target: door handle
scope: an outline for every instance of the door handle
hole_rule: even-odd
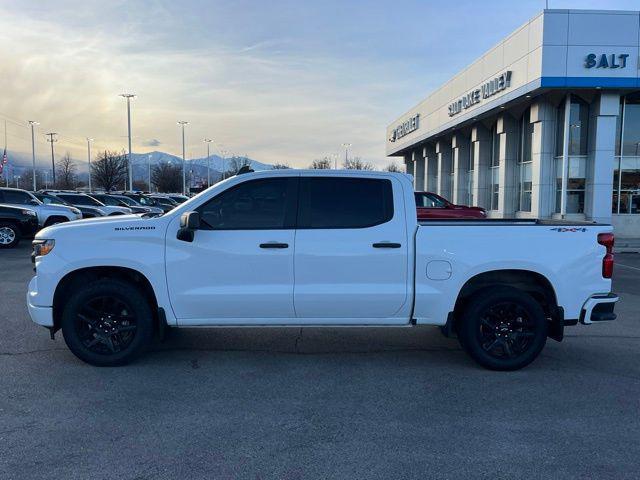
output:
[[[386,242],[378,242],[371,245],[375,248],[401,248],[401,244],[400,243]]]
[[[266,243],[261,243],[259,246],[264,249],[285,249],[289,247],[290,246],[286,243],[270,242]]]

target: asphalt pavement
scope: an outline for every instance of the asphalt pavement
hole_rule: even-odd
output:
[[[25,307],[26,286],[32,274],[27,241],[17,249],[0,251],[0,479],[236,479],[302,479],[549,478],[639,478],[640,447],[640,254],[617,254],[614,288],[621,295],[616,322],[567,328],[564,342],[549,341],[540,358],[526,369],[509,373],[487,371],[475,365],[462,351],[455,340],[444,339],[435,328],[338,328],[206,329],[178,330],[134,365],[118,368],[94,368],[79,361],[67,350],[61,335],[50,341],[46,330],[31,323]]]

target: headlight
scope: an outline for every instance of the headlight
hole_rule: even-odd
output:
[[[36,212],[32,210],[22,210],[22,214],[33,216],[37,216]]]
[[[33,240],[32,244],[34,256],[44,256],[50,253],[53,249],[55,245],[55,241],[52,239],[38,240]]]

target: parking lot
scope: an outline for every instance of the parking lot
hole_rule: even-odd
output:
[[[285,479],[310,478],[336,479],[457,478],[637,478],[640,444],[640,254],[618,254],[614,290],[621,294],[617,322],[568,328],[564,343],[549,341],[541,357],[526,369],[509,374],[482,370],[460,350],[457,341],[443,338],[437,329],[360,329],[354,328],[304,329],[292,328],[179,330],[132,366],[99,369],[79,362],[66,348],[60,332],[52,342],[46,330],[31,323],[23,299],[32,270],[28,241],[17,248],[0,252],[0,477],[12,479],[55,478],[105,479],[218,478]]]

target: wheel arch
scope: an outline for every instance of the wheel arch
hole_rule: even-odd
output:
[[[457,320],[469,301],[477,293],[487,288],[504,287],[516,288],[529,294],[539,302],[548,318],[552,319],[551,337],[557,340],[562,340],[563,313],[558,304],[557,295],[553,286],[547,277],[535,271],[522,269],[502,269],[486,271],[478,274],[467,280],[461,289],[456,300],[453,315]]]
[[[119,266],[96,266],[77,269],[66,274],[60,281],[56,287],[53,299],[53,312],[54,330],[59,330],[61,318],[64,305],[64,300],[75,288],[93,281],[101,279],[115,279],[128,282],[139,288],[150,303],[150,306],[154,316],[154,325],[158,323],[158,304],[156,296],[152,286],[148,279],[143,273],[131,268]]]

